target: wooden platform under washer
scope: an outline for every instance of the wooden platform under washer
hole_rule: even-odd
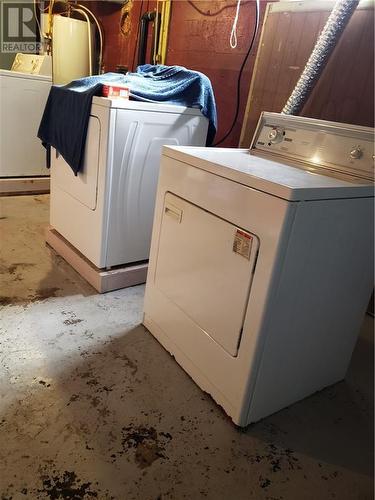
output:
[[[137,264],[130,264],[125,266],[113,268],[109,270],[97,268],[53,228],[49,226],[46,230],[46,242],[87,281],[100,293],[103,293],[140,284],[145,283],[147,275],[148,262]]]

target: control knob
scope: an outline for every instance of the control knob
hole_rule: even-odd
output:
[[[359,159],[361,158],[363,153],[362,152],[361,148],[358,146],[354,148],[350,151],[350,157],[353,159]]]
[[[270,143],[275,144],[276,144],[282,141],[283,140],[284,132],[282,129],[274,127],[269,133],[268,136]]]

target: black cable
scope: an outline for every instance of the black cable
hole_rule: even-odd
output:
[[[210,17],[214,17],[218,15],[226,9],[236,7],[236,4],[229,4],[212,13],[210,12],[206,12],[202,11],[199,7],[195,5],[193,1],[189,0],[187,0],[187,3],[192,7],[199,13],[204,16]],[[251,2],[251,0],[247,0],[249,1],[244,1],[243,4],[246,4]]]
[[[236,110],[235,115],[230,128],[223,138],[219,140],[219,141],[212,145],[214,147],[222,143],[231,133],[236,124],[239,112],[240,102],[240,91],[242,74],[245,66],[254,44],[258,29],[259,20],[260,14],[259,9],[258,2],[255,2],[256,8],[256,15],[254,28],[252,37],[250,45],[245,57],[240,68],[237,81],[237,94]]]

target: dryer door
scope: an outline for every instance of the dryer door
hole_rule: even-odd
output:
[[[155,278],[155,285],[202,329],[202,335],[208,335],[232,356],[237,355],[259,246],[258,237],[168,192],[165,200]]]
[[[85,148],[83,169],[75,176],[72,170],[61,155],[56,152],[52,162],[52,176],[54,185],[90,209],[95,211],[97,200],[97,185],[99,166],[100,136],[100,122],[98,117],[91,115],[89,119],[88,129]]]

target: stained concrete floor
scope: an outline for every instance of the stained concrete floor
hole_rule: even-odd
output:
[[[0,338],[0,499],[83,499],[148,500],[213,499],[218,500],[275,499],[372,499],[372,384],[373,320],[367,315],[346,380],[243,430],[236,428],[215,403],[199,389],[141,324],[143,292],[142,286],[99,295],[44,244],[43,229],[48,222],[48,195],[0,198],[0,239],[1,243],[0,288],[1,315]]]

